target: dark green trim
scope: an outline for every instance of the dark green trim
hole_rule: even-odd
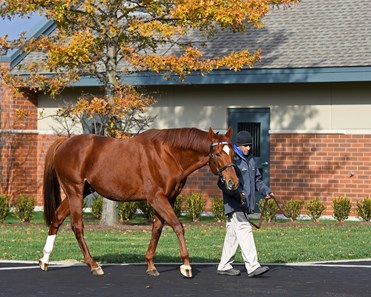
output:
[[[236,72],[227,70],[215,70],[202,76],[198,73],[190,74],[184,81],[180,81],[177,76],[171,76],[169,80],[164,79],[162,75],[149,72],[136,73],[122,76],[122,82],[134,85],[173,85],[190,84],[194,85],[211,84],[245,84],[268,83],[307,83],[330,82],[360,82],[371,81],[371,67],[331,67],[323,68],[317,67],[315,68],[301,68],[279,69],[249,69]],[[76,85],[85,86],[96,85],[97,81],[91,78],[83,78]]]

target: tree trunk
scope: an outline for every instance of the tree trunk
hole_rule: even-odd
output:
[[[101,218],[100,225],[109,226],[115,226],[119,224],[117,206],[118,206],[118,202],[110,200],[103,198],[102,216]],[[115,76],[116,72],[115,72],[117,65],[111,65],[114,61],[113,57],[114,49],[111,48],[108,52],[108,54],[110,57],[107,67],[107,73],[108,83],[105,87],[105,93],[107,101],[111,101],[112,95],[113,95]]]
[[[119,224],[117,206],[118,202],[103,198],[102,216],[100,221],[100,225],[109,226],[115,226]]]

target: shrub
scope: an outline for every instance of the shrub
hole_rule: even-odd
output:
[[[83,198],[83,205],[82,203],[83,210],[88,207],[89,207],[89,197],[87,196]]]
[[[326,208],[322,202],[317,199],[314,200],[306,201],[305,208],[307,212],[313,222],[318,222],[319,220],[319,219]]]
[[[278,208],[274,200],[273,199],[269,199],[265,208],[264,213],[262,213],[263,207],[266,200],[265,199],[261,199],[258,203],[258,206],[260,210],[261,214],[261,215],[266,222],[271,222],[275,217],[278,211]]]
[[[216,220],[219,222],[223,221],[225,219],[224,208],[224,203],[222,198],[220,198],[214,197],[212,200],[212,211],[214,215]]]
[[[30,222],[36,201],[35,198],[25,195],[21,194],[14,204],[14,216],[19,219],[23,222]]]
[[[297,218],[300,214],[302,208],[304,204],[304,201],[298,200],[289,200],[284,203],[283,209],[285,213],[291,221],[296,221]]]
[[[126,222],[127,222],[132,219],[135,215],[137,208],[137,203],[135,202],[119,202],[117,207],[118,211],[118,215],[121,223]]]
[[[182,209],[183,199],[183,198],[180,194],[176,199],[174,203],[174,204],[173,208],[175,213],[177,217],[180,217]]]
[[[333,200],[333,204],[334,214],[333,214],[335,218],[338,222],[342,222],[346,220],[349,216],[351,208],[351,204],[350,200],[346,197],[340,197],[338,198]]]
[[[152,221],[154,216],[154,212],[155,212],[151,205],[150,206],[146,200],[144,200],[136,203],[138,208],[142,211],[147,221],[150,222]]]
[[[368,222],[371,220],[371,198],[367,197],[361,202],[357,202],[357,213],[358,215],[363,221]]]
[[[188,214],[192,217],[192,221],[196,222],[200,220],[199,219],[206,204],[206,199],[203,198],[201,193],[194,193],[187,196],[186,197],[186,206]]]
[[[4,194],[0,194],[0,223],[3,223],[7,216],[8,216],[10,209],[9,205],[9,201],[8,197]]]
[[[91,211],[93,216],[99,220],[102,218],[103,204],[103,197],[100,195],[96,193],[95,192],[91,201]]]

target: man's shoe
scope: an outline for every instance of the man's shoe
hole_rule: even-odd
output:
[[[265,266],[261,267],[259,267],[252,272],[248,274],[248,277],[253,277],[260,276],[264,274],[269,271],[269,267]]]
[[[217,274],[220,275],[235,276],[241,275],[240,274],[240,270],[234,269],[232,268],[228,270],[217,270]]]

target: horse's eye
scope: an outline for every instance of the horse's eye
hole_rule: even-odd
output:
[[[221,153],[220,152],[216,152],[216,156],[220,157],[221,155]]]

